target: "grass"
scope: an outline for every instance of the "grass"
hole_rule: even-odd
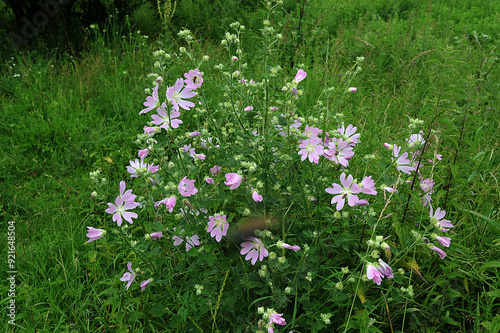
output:
[[[498,60],[499,20],[492,1],[471,1],[459,6],[451,1],[416,2],[408,1],[361,1],[357,3],[311,1],[304,12],[301,34],[292,34],[298,25],[300,8],[286,3],[288,14],[278,15],[284,30],[285,51],[276,57],[287,72],[291,62],[304,63],[309,68],[304,90],[309,92],[299,104],[302,113],[312,106],[322,87],[336,85],[357,56],[365,56],[363,69],[353,82],[359,93],[347,97],[337,110],[345,114],[345,121],[360,127],[365,144],[359,154],[383,154],[383,141],[393,142],[406,136],[408,118],[425,119],[427,131],[439,134],[439,147],[445,166],[434,178],[439,187],[432,199],[444,204],[455,225],[454,244],[450,260],[444,261],[437,267],[421,261],[414,281],[415,297],[407,306],[393,310],[390,317],[412,324],[405,329],[417,332],[454,331],[497,332],[500,325],[500,270],[500,224],[498,212],[500,193],[498,181],[500,129],[499,104],[500,88]],[[80,55],[64,55],[53,61],[34,52],[21,53],[3,63],[0,84],[0,145],[3,149],[0,158],[0,201],[3,243],[7,243],[7,221],[16,221],[17,323],[22,331],[100,332],[115,331],[171,331],[173,327],[163,319],[146,318],[143,313],[156,311],[139,301],[128,303],[107,296],[121,293],[110,280],[122,272],[121,258],[114,256],[114,249],[98,243],[86,244],[85,227],[102,225],[105,217],[89,194],[93,190],[88,173],[99,168],[108,182],[102,193],[113,192],[118,181],[129,176],[124,167],[137,154],[131,144],[143,125],[137,116],[145,97],[143,87],[153,64],[152,53],[159,45],[135,34],[113,44],[97,32],[86,52]],[[222,61],[218,42],[206,42],[200,46],[200,54],[211,54],[205,73],[216,76],[213,66]],[[258,35],[256,15],[248,15],[250,37]],[[185,68],[172,68],[168,81],[181,76]],[[6,318],[7,299],[2,299],[0,317]],[[179,45],[169,40],[165,47],[175,52]],[[207,88],[217,102],[224,99],[221,94]],[[247,51],[252,54],[255,42],[250,38]],[[5,295],[9,286],[1,283],[0,290]],[[14,329],[5,322],[3,329],[9,332]],[[8,275],[3,269],[0,277],[4,282]],[[7,256],[2,247],[2,258]],[[126,305],[128,312],[120,311]],[[255,67],[256,74],[263,70]]]

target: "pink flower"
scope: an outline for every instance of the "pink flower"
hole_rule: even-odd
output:
[[[442,210],[438,207],[435,212],[434,214],[433,210],[432,205],[430,205],[430,213],[431,223],[432,223],[438,228],[442,231],[446,231],[450,230],[444,228],[450,228],[454,227],[451,223],[451,222],[452,221],[443,219],[445,217],[446,211]]]
[[[109,208],[104,211],[109,214],[113,214],[112,220],[117,222],[118,226],[120,227],[122,223],[122,217],[131,224],[134,224],[132,218],[136,218],[139,216],[135,213],[126,211],[135,208],[140,204],[134,201],[137,195],[133,195],[131,190],[125,192],[125,182],[122,181],[120,184],[120,194],[115,200],[115,204],[108,203]]]
[[[357,92],[357,88],[355,87],[349,87],[348,90],[348,92],[354,93]]]
[[[89,239],[86,243],[97,240],[105,236],[106,232],[106,231],[102,229],[98,229],[91,227],[86,227],[88,228],[88,232],[86,235]]]
[[[435,246],[431,246],[433,247],[431,249],[439,255],[441,259],[444,259],[447,255],[443,250]]]
[[[200,244],[199,237],[198,235],[194,234],[190,237],[185,236],[186,242],[186,252],[187,252],[192,248],[199,245]],[[178,246],[183,243],[184,239],[176,235],[171,238],[174,240],[173,246]],[[181,232],[184,233],[185,229],[181,229]],[[174,228],[175,232],[176,228]]]
[[[222,236],[226,236],[229,225],[226,220],[226,216],[225,215],[221,216],[218,214],[214,217],[209,215],[209,219],[207,232],[209,232],[211,236],[211,237],[215,237],[217,242],[220,242]]]
[[[144,126],[144,133],[147,134],[149,135],[147,136],[151,136],[155,134],[156,132],[156,128],[154,127]]]
[[[303,148],[297,154],[302,155],[301,160],[304,161],[307,157],[311,163],[319,163],[319,156],[323,155],[323,146],[319,143],[321,143],[321,139],[315,136],[305,140],[299,145],[299,148]]]
[[[166,111],[167,107],[166,103],[163,103],[162,106],[157,108],[157,114],[151,115],[153,121],[152,123],[156,125],[161,125],[158,127],[165,129],[167,132],[171,128],[177,128],[184,122],[179,119],[173,119],[179,117],[181,113],[177,110],[170,111],[170,117]]]
[[[400,155],[399,152],[400,154],[401,147],[396,145],[394,145],[393,152],[393,156],[392,160],[394,161],[396,159],[395,163],[396,165],[396,169],[399,171],[409,174],[416,169],[414,166],[410,166],[411,162],[408,158],[408,153],[406,152]]]
[[[190,137],[196,137],[201,135],[201,132],[197,131],[193,131],[195,132],[191,132],[187,135]]]
[[[445,247],[449,247],[451,242],[451,238],[447,237],[437,236],[435,238],[441,245]]]
[[[151,277],[150,279],[142,281],[140,284],[141,289],[142,293],[145,289],[147,285],[148,286],[153,280]]]
[[[371,179],[371,176],[367,177],[364,177],[362,181],[358,184],[362,193],[368,194],[371,195],[376,195],[377,193],[375,186],[375,181]]]
[[[262,202],[263,200],[263,199],[262,195],[258,194],[258,192],[257,191],[253,191],[252,196],[253,200],[256,202]]]
[[[161,204],[165,204],[166,208],[168,209],[171,214],[176,204],[176,199],[173,195],[172,197],[166,198],[162,200],[155,203],[155,208],[156,208]]]
[[[184,83],[186,84],[186,88],[190,90],[195,90],[200,87],[203,83],[202,73],[196,68],[197,69],[191,70],[187,73],[184,74],[185,78]]]
[[[152,240],[156,240],[162,237],[163,237],[163,236],[162,232],[153,232],[155,233],[151,233],[150,236]]]
[[[296,252],[301,249],[300,246],[296,245],[293,245],[293,246],[286,243],[284,243],[280,241],[280,242],[277,243],[278,247],[280,247],[286,249],[292,250]]]
[[[373,264],[369,264],[367,267],[367,273],[366,273],[368,278],[378,285],[381,285],[382,277],[381,273],[380,272]]]
[[[423,192],[424,190],[424,195],[422,196],[423,204],[424,207],[428,205],[429,205],[432,200],[431,194],[435,193],[434,192],[433,188],[435,183],[434,182],[431,178],[427,178],[422,180],[421,179],[420,186]]]
[[[236,62],[237,60],[238,62],[238,59],[235,55],[234,57],[233,55],[232,60]]]
[[[188,197],[197,193],[198,191],[194,186],[194,184],[195,180],[190,180],[186,178],[188,177],[184,177],[181,181],[178,186],[178,189],[181,195],[185,197]]]
[[[205,181],[209,184],[214,184],[214,182],[213,178],[207,177],[206,176]]]
[[[343,124],[342,127],[336,130],[339,134],[340,133],[343,139],[348,141],[350,145],[354,145],[358,143],[359,141],[360,133],[355,133],[357,129],[357,127],[355,127],[351,124],[350,124],[345,128]]]
[[[230,190],[235,189],[239,187],[242,181],[242,176],[237,173],[227,173],[225,176],[226,180],[225,183],[225,185],[230,186]]]
[[[353,182],[353,178],[350,174],[346,179],[345,172],[343,172],[340,177],[341,185],[333,183],[331,188],[326,188],[325,191],[331,194],[338,194],[331,199],[331,204],[337,203],[336,208],[339,212],[344,206],[346,196],[348,201],[349,206],[354,206],[359,200],[358,196],[354,194],[360,193],[360,189],[358,185]]]
[[[303,69],[299,69],[294,79],[295,82],[298,83],[302,81],[302,80],[306,78],[307,74]]]
[[[337,141],[330,141],[327,147],[331,149],[325,149],[323,152],[323,156],[332,161],[345,167],[348,167],[348,162],[354,154],[352,146],[349,146],[349,142],[341,139]]]
[[[149,153],[150,152],[149,149],[145,148],[147,149],[139,150],[138,154],[140,159],[143,160]]]
[[[241,256],[246,254],[245,260],[251,260],[251,264],[254,265],[258,259],[261,261],[268,256],[268,252],[265,248],[261,241],[257,238],[253,237],[244,237],[245,242],[241,243],[242,249],[240,252]]]
[[[133,263],[129,262],[127,263],[127,267],[130,272],[125,272],[120,280],[122,281],[126,281],[128,282],[125,288],[128,290],[131,284],[135,278],[135,273],[132,269],[132,264]]]
[[[276,324],[283,326],[286,325],[286,321],[285,320],[282,316],[284,315],[282,314],[274,313],[270,315],[269,320],[269,325]]]
[[[248,106],[244,108],[244,111],[249,112],[249,111],[253,111],[254,110],[253,106]]]
[[[141,111],[140,111],[139,115],[140,114],[146,113],[150,111],[154,108],[158,107],[160,104],[158,97],[158,89],[159,85],[158,83],[154,89],[153,88],[153,92],[152,96],[148,96],[143,104],[143,105],[147,107]]]
[[[382,260],[380,259],[378,260],[379,264],[378,271],[380,271],[384,276],[388,278],[392,278],[394,277],[392,268],[386,263]]]
[[[131,177],[136,178],[134,177],[139,177],[139,173],[145,173],[148,167],[148,164],[143,161],[145,160],[141,159],[140,161],[137,159],[134,160],[136,161],[130,161],[130,166],[127,166],[127,170],[131,175]]]
[[[202,154],[197,154],[193,157],[201,160],[202,160],[202,161],[206,159],[206,155]]]
[[[411,137],[406,139],[408,147],[410,148],[414,148],[415,147],[418,149],[422,144],[422,147],[425,143],[425,141],[423,137],[424,133],[421,130],[419,134],[413,134],[409,136]]]
[[[395,189],[387,186],[384,186],[383,189],[384,190],[390,193],[398,193],[398,190]]]
[[[321,129],[310,126],[308,126],[306,125],[305,129],[302,135],[307,137],[309,138],[318,136],[319,132],[320,134],[320,130]]]
[[[179,107],[188,110],[196,105],[192,102],[183,100],[196,96],[196,92],[193,91],[187,87],[184,88],[184,81],[182,78],[178,78],[174,86],[168,88],[166,94],[167,98],[173,105],[173,111],[179,111]]]
[[[210,168],[210,171],[214,177],[216,175],[220,172],[221,168],[220,166],[215,165],[214,167]]]

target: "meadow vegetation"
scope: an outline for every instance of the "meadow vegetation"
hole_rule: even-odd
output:
[[[1,329],[6,332],[256,332],[270,328],[277,332],[496,332],[500,331],[500,226],[499,216],[500,70],[498,65],[500,20],[493,1],[369,1],[303,0],[254,5],[229,1],[231,11],[218,22],[205,11],[198,20],[186,3],[180,3],[177,14],[185,19],[184,33],[154,20],[156,8],[145,6],[131,17],[130,30],[111,18],[106,27],[88,26],[83,52],[22,51],[2,59],[0,83],[0,198],[1,242],[7,245],[7,222],[15,221],[16,275],[16,329],[6,321],[8,298],[0,300]],[[167,90],[196,67],[202,72],[203,84],[190,83],[192,105],[180,104]],[[158,111],[153,92],[157,84],[160,100],[178,112],[152,137],[143,131]],[[360,195],[341,207],[331,198],[337,183],[345,186],[342,174],[365,186],[343,196]],[[438,206],[454,226],[445,232],[451,243],[436,238],[432,217]],[[111,220],[119,192],[137,215],[132,222]],[[337,153],[298,152],[314,141],[325,148],[337,140]],[[241,255],[242,242],[261,243],[260,258]],[[148,149],[145,170],[126,169]],[[223,228],[227,219],[229,232],[206,233],[209,220]],[[107,230],[89,243],[88,227]],[[192,6],[221,6],[226,2],[189,1]],[[386,276],[381,283],[370,274],[372,262],[380,269],[372,272]],[[251,222],[259,227],[256,236],[242,229]],[[443,245],[446,257],[424,244]],[[410,161],[405,163],[393,146],[400,146]],[[341,161],[338,151],[345,142],[344,154],[356,153]],[[341,129],[356,127],[359,140]],[[134,195],[126,195],[119,185],[122,180]],[[1,282],[0,294],[7,295],[9,285]],[[193,180],[198,193],[180,180]],[[379,258],[393,269],[389,275]],[[8,276],[6,268],[0,274],[3,282]],[[147,102],[152,110],[140,114]],[[2,245],[2,262],[8,254]],[[176,196],[176,204],[165,200]]]

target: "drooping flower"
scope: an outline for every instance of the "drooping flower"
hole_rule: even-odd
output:
[[[258,192],[254,190],[252,194],[252,197],[255,202],[261,202],[263,201],[263,197]]]
[[[290,245],[281,241],[278,241],[277,243],[277,247],[287,249],[292,250],[296,252],[299,250],[300,250],[300,246],[296,245]]]
[[[138,155],[141,160],[142,160],[149,154],[150,150],[146,148],[146,149],[139,150]]]
[[[451,223],[451,221],[449,220],[444,219],[446,212],[447,211],[442,210],[438,207],[434,213],[432,205],[430,205],[430,213],[431,223],[437,227],[439,229],[444,232],[450,230],[444,228],[450,228],[454,227]]]
[[[140,284],[141,289],[142,293],[145,289],[147,285],[148,286],[153,280],[153,278],[150,278],[150,279],[142,281]]]
[[[392,158],[393,162],[396,158],[395,165],[396,163],[396,169],[407,174],[411,174],[411,170],[412,171],[416,170],[416,167],[411,165],[412,163],[408,158],[408,152],[405,152],[400,155],[401,146],[394,145],[393,150],[393,156]]]
[[[451,242],[451,238],[448,237],[438,236],[433,237],[443,246],[445,247],[449,247]]]
[[[209,215],[209,219],[207,232],[209,232],[211,236],[211,237],[215,237],[217,242],[220,242],[222,236],[226,236],[229,225],[227,221],[226,222],[226,217],[225,215],[221,216],[218,214],[214,217]]]
[[[331,199],[331,204],[337,203],[336,208],[338,212],[343,208],[345,203],[345,199],[347,198],[349,206],[353,206],[360,200],[356,194],[360,193],[360,189],[357,184],[353,183],[353,178],[351,174],[346,178],[345,172],[343,172],[340,177],[341,185],[333,183],[331,188],[326,188],[325,191],[331,194],[338,194]]]
[[[388,278],[392,278],[394,277],[392,268],[386,263],[381,259],[378,259],[379,265],[379,267],[377,268],[384,276]]]
[[[258,259],[261,261],[270,254],[268,252],[262,243],[258,238],[252,237],[244,237],[245,242],[241,243],[242,249],[240,252],[241,256],[246,254],[245,260],[251,260],[251,264],[254,265]]]
[[[203,73],[201,72],[196,68],[197,69],[191,70],[187,73],[184,74],[185,78],[184,83],[186,84],[186,88],[191,90],[195,90],[200,87],[203,83],[203,79],[202,77]]]
[[[105,236],[106,232],[106,231],[102,229],[97,229],[92,227],[88,227],[87,225],[88,232],[86,235],[89,239],[87,242],[95,241]]]
[[[273,313],[269,315],[268,329],[268,333],[274,333],[273,326],[273,324],[281,325],[282,326],[286,325],[286,321],[285,320],[282,316],[283,316],[283,314]]]
[[[127,291],[135,278],[135,273],[132,268],[132,263],[128,261],[127,266],[129,272],[125,272],[120,280],[122,281],[126,281],[128,282],[126,286],[125,287]]]
[[[381,285],[382,277],[381,272],[372,264],[368,264],[367,267],[367,273],[366,273],[368,278],[378,285]]]
[[[230,190],[238,188],[241,184],[243,178],[242,177],[242,176],[237,173],[227,173],[225,176],[226,180],[224,183],[226,184],[224,185],[230,186]]]
[[[163,237],[163,236],[162,232],[153,232],[155,233],[151,233],[150,236],[152,240],[156,240],[162,237]]]
[[[187,252],[192,248],[199,245],[200,244],[199,237],[198,235],[194,234],[190,237],[185,236],[186,242],[186,252]],[[175,234],[172,238],[174,241],[173,246],[178,246],[183,243],[184,239],[176,235]],[[181,229],[181,232],[184,233],[185,229]],[[174,228],[175,232],[176,228]]]
[[[299,69],[294,79],[294,83],[298,83],[305,79],[307,75],[307,74],[303,69]]]
[[[307,157],[311,163],[319,163],[319,156],[323,155],[323,147],[321,144],[321,139],[318,137],[312,137],[305,140],[299,145],[299,148],[303,148],[297,154],[302,155],[301,160],[304,161]]]
[[[187,87],[184,87],[184,81],[182,78],[178,78],[174,86],[168,88],[166,94],[167,98],[173,105],[173,110],[179,111],[179,107],[188,110],[196,105],[193,102],[184,100],[184,99],[188,99],[196,96],[196,92],[193,91]]]
[[[146,113],[159,106],[160,104],[158,97],[158,91],[159,85],[158,83],[154,89],[153,88],[153,92],[152,96],[148,96],[143,104],[146,108],[140,111],[139,115],[140,114]]]
[[[444,259],[447,255],[443,250],[437,247],[432,245],[433,244],[430,244],[431,249],[439,255],[441,259]]]
[[[198,191],[194,186],[194,184],[195,180],[190,180],[186,177],[184,177],[181,181],[178,186],[178,189],[181,195],[185,197],[188,197],[197,193]]]
[[[150,115],[153,120],[152,124],[159,125],[159,127],[164,129],[168,132],[169,128],[177,128],[184,122],[179,119],[174,119],[179,117],[181,113],[177,110],[170,111],[170,117],[165,110],[168,108],[167,103],[162,103],[162,106],[157,108],[157,114]]]

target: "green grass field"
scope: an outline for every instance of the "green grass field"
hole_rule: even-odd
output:
[[[86,51],[80,54],[40,54],[34,51],[20,52],[0,65],[0,198],[1,244],[9,244],[9,226],[15,226],[15,328],[8,323],[9,289],[8,246],[1,245],[0,328],[7,332],[258,332],[257,306],[275,307],[277,312],[286,312],[287,328],[275,327],[275,332],[376,332],[500,332],[500,221],[499,217],[500,71],[499,65],[500,7],[493,1],[365,1],[350,2],[310,0],[305,7],[289,3],[276,8],[270,22],[283,37],[276,51],[262,56],[260,30],[267,13],[264,8],[239,20],[247,26],[242,39],[247,78],[266,77],[268,68],[262,65],[263,59],[282,68],[280,76],[292,80],[299,67],[307,70],[307,77],[301,84],[304,92],[295,106],[306,120],[325,105],[316,103],[324,88],[341,86],[357,58],[363,56],[362,70],[349,83],[358,90],[353,94],[337,95],[330,101],[344,123],[358,126],[362,144],[355,154],[383,156],[391,163],[383,143],[402,142],[409,134],[410,119],[422,119],[424,133],[432,133],[434,148],[443,158],[434,171],[433,203],[445,209],[454,226],[447,259],[441,260],[430,254],[400,255],[396,268],[406,269],[406,284],[414,288],[411,297],[403,297],[397,286],[387,284],[385,289],[353,289],[336,299],[343,309],[337,311],[335,303],[320,299],[321,291],[312,287],[300,297],[274,293],[273,304],[258,304],[249,295],[262,302],[270,301],[266,292],[237,292],[239,280],[258,278],[257,269],[235,256],[214,273],[214,286],[206,282],[211,276],[195,256],[182,261],[183,251],[167,256],[162,278],[143,293],[136,289],[126,292],[120,280],[131,254],[118,248],[117,242],[87,242],[87,226],[99,227],[114,224],[104,211],[115,198],[121,179],[133,185],[125,166],[137,156],[136,136],[145,126],[144,116],[137,116],[147,96],[143,89],[152,86],[147,74],[155,70],[153,52],[161,47],[170,54],[179,53],[162,76],[168,86],[197,64],[178,51],[184,45],[175,32],[162,34],[158,41],[137,34],[112,39],[105,31],[95,31]],[[193,57],[211,56],[200,68],[204,73],[204,94],[213,111],[229,99],[223,74],[213,67],[227,61],[228,54],[218,40],[203,40],[193,45]],[[334,261],[338,247],[348,251],[340,257],[346,262],[360,251],[340,238],[330,236],[316,243],[308,258],[313,263],[328,263],[328,269],[314,266],[324,291],[342,267]],[[199,274],[211,296],[210,304],[180,290]],[[351,216],[330,235],[344,235],[353,242],[362,233],[360,224],[351,226]],[[404,208],[408,195],[388,219],[396,225],[407,212]],[[324,307],[323,313],[336,313],[328,326],[313,309]],[[98,169],[106,180],[97,187],[88,174]],[[183,120],[187,128],[202,120],[192,114]],[[419,223],[418,214],[410,210],[405,224]],[[350,172],[372,170],[374,165],[348,167]],[[301,208],[293,208],[288,216],[307,217]],[[306,237],[295,230],[291,238],[306,244]],[[321,232],[332,227],[318,223],[314,230]],[[150,212],[149,220],[168,224]],[[213,114],[213,122],[230,121],[216,117],[222,112]],[[311,213],[311,222],[321,223],[317,215]],[[95,189],[103,198],[90,197]],[[305,229],[309,221],[296,222]],[[134,192],[143,186],[135,182]],[[396,244],[398,235],[388,239]]]

